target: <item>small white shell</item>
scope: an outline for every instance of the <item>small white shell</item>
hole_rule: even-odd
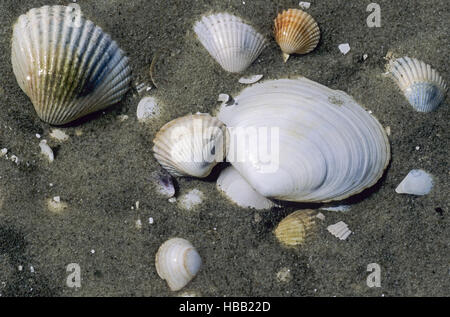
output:
[[[47,158],[50,163],[54,161],[54,154],[50,146],[48,145],[46,140],[42,140],[39,144],[41,151],[42,154]]]
[[[322,210],[331,211],[346,212],[350,210],[351,208],[351,206],[347,205],[341,205],[339,206],[335,206],[325,207],[319,208]]]
[[[389,66],[390,74],[403,92],[406,98],[415,109],[420,112],[429,112],[434,110],[440,105],[444,98],[447,91],[447,85],[437,71],[427,64],[414,58],[404,57],[391,62]]]
[[[264,37],[260,34],[251,26],[247,24],[240,18],[227,13],[219,13],[205,16],[199,21],[195,23],[194,30],[200,41],[214,59],[221,65],[223,69],[229,72],[242,72],[260,55],[266,44]]]
[[[178,176],[185,176],[204,177],[208,176],[214,166],[219,162],[223,161],[226,153],[226,129],[223,123],[208,114],[200,114],[189,115],[173,120],[162,127],[155,137],[153,151],[155,157],[164,168],[173,175]]]
[[[411,170],[408,174],[397,187],[395,191],[400,194],[424,195],[428,194],[431,190],[433,186],[433,181],[432,176],[423,170],[419,170]]]
[[[56,140],[61,142],[66,141],[69,139],[69,136],[63,131],[59,129],[53,129],[51,133],[50,134],[51,137]]]
[[[155,98],[151,97],[144,97],[139,103],[137,109],[137,117],[138,121],[144,123],[149,121],[150,119],[158,117],[160,114],[160,110],[157,102]]]
[[[19,85],[31,100],[38,115],[42,120],[51,124],[60,125],[67,123],[90,113],[100,110],[120,101],[129,88],[130,76],[131,71],[127,59],[114,40],[92,22],[83,18],[80,11],[73,7],[56,5],[32,9],[20,17],[14,26],[12,42],[12,54],[11,59],[14,73]]]
[[[222,171],[217,181],[217,188],[225,194],[230,200],[234,202],[239,206],[246,208],[254,208],[259,210],[266,209],[270,209],[276,205],[270,200],[266,198],[254,190],[248,183],[239,173],[234,167],[230,166]]]
[[[344,44],[340,44],[338,47],[342,54],[345,55],[351,50],[350,45],[347,43],[342,43]]]
[[[151,175],[151,180],[157,191],[162,195],[168,198],[174,197],[175,193],[175,188],[173,183],[172,178],[165,170],[160,170],[162,171],[154,171]]]
[[[346,224],[342,221],[339,222],[333,225],[328,226],[327,229],[328,231],[336,237],[341,240],[346,240],[351,233],[352,233],[349,229],[347,224]]]
[[[188,284],[195,276],[198,272],[201,266],[202,262],[201,258],[197,251],[188,240],[180,238],[172,238],[161,245],[156,255],[155,264],[158,275],[164,280],[165,280],[172,291],[178,291]]]

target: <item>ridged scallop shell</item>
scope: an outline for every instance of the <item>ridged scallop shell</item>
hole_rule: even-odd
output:
[[[164,280],[165,280],[172,291],[178,291],[188,284],[195,276],[201,268],[202,262],[201,258],[197,251],[188,240],[180,238],[172,238],[161,245],[156,255],[155,264],[158,275]]]
[[[299,210],[290,214],[281,221],[278,225],[274,231],[275,235],[280,242],[288,246],[294,246],[299,245],[305,243],[314,231],[315,225],[315,212],[312,210]]]
[[[208,176],[214,166],[219,162],[223,161],[226,153],[226,129],[223,123],[216,118],[204,113],[189,115],[173,120],[163,126],[157,134],[154,140],[153,152],[156,159],[168,172],[175,176],[185,176],[204,177]]]
[[[445,97],[447,90],[447,85],[437,71],[427,64],[414,58],[404,57],[391,62],[390,67],[390,72],[391,76],[396,82],[411,105],[419,112],[429,112],[435,110],[441,103]]]
[[[235,99],[235,104],[221,107],[218,118],[227,125],[230,141],[227,154],[227,159],[257,192],[266,197],[279,200],[303,202],[324,202],[343,199],[358,193],[374,184],[381,178],[390,158],[390,146],[384,129],[378,121],[344,92],[333,90],[305,78],[274,80],[258,83],[242,91]]]
[[[38,115],[42,120],[51,124],[60,125],[70,122],[76,119],[119,102],[128,89],[131,78],[127,59],[116,43],[99,27],[82,17],[80,12],[73,7],[61,6],[46,6],[33,9],[20,16],[14,27],[12,42],[12,65],[18,84],[31,100]]]
[[[223,170],[217,180],[217,188],[225,194],[228,198],[239,206],[245,208],[254,208],[260,210],[265,209],[269,209],[275,206],[273,202],[255,191],[241,175],[237,171],[234,167],[230,166]]]
[[[260,34],[251,26],[246,23],[240,18],[227,13],[219,13],[205,16],[193,26],[198,38],[202,44],[210,54],[222,67],[226,71],[235,73],[244,71],[260,54],[267,44],[264,37]]]
[[[299,9],[290,9],[279,14],[274,21],[275,24],[274,31],[275,38],[283,53],[285,63],[291,54],[306,54],[314,50],[320,39],[320,30],[317,23],[311,15]]]
[[[429,193],[433,187],[434,182],[432,176],[423,170],[419,170],[411,170],[408,174],[397,187],[395,191],[400,194],[425,195]]]

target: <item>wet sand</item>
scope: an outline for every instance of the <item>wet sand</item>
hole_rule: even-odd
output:
[[[10,43],[13,24],[19,15],[44,4],[68,4],[72,1],[3,0],[0,4],[0,147],[19,158],[19,165],[0,156],[0,296],[177,296],[187,291],[206,296],[449,296],[449,150],[448,97],[436,112],[424,114],[413,111],[393,81],[383,76],[386,55],[390,50],[398,57],[406,55],[429,62],[449,83],[448,38],[450,15],[447,1],[376,1],[381,7],[382,27],[369,29],[366,24],[368,1],[313,1],[308,11],[320,25],[322,36],[318,49],[307,55],[293,57],[285,64],[271,33],[273,19],[280,10],[298,6],[298,1],[244,1],[79,0],[83,14],[107,31],[128,55],[133,72],[133,84],[151,85],[149,70],[153,57],[158,54],[153,76],[159,88],[138,94],[134,89],[119,104],[63,128],[70,138],[61,144],[49,137],[53,127],[39,120],[28,98],[17,85],[10,61]],[[191,26],[203,13],[225,10],[245,18],[269,39],[269,45],[243,75],[264,74],[265,79],[304,76],[327,86],[347,92],[376,116],[383,125],[391,128],[392,161],[383,178],[374,187],[347,201],[333,204],[352,204],[348,212],[322,212],[325,216],[313,240],[301,248],[287,249],[280,246],[271,231],[285,215],[302,208],[317,208],[321,205],[291,205],[269,211],[255,211],[234,206],[215,189],[214,176],[204,180],[177,178],[177,198],[196,187],[207,197],[196,210],[185,211],[158,194],[150,181],[151,173],[160,167],[151,154],[152,138],[165,122],[189,113],[215,111],[219,93],[237,94],[244,86],[237,82],[242,74],[228,74],[213,60],[195,37]],[[172,292],[156,273],[154,258],[159,246],[167,239],[174,236],[186,238],[196,246],[205,264],[194,280],[180,292]],[[396,194],[394,189],[407,173],[417,167],[434,174],[435,186],[430,194],[420,197]],[[145,94],[159,98],[162,109],[161,117],[147,126],[137,123],[136,106]],[[345,241],[338,240],[326,230],[326,225],[345,221],[354,233]],[[81,288],[66,287],[66,265],[77,262],[81,268]],[[369,288],[366,284],[368,263],[378,263],[381,268],[381,288]],[[48,140],[55,153],[55,162],[49,163],[41,156],[37,134]],[[49,211],[46,200],[58,195],[69,206],[59,214]],[[291,278],[284,282],[277,280],[277,271],[288,268]],[[351,51],[344,57],[337,48],[340,43],[350,43]],[[120,115],[127,115],[129,120],[121,121]],[[139,218],[143,228],[135,228]]]

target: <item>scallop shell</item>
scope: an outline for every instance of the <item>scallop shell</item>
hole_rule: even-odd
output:
[[[347,224],[342,221],[339,222],[333,225],[328,226],[327,229],[328,231],[336,237],[341,240],[345,240],[349,237],[352,232],[353,231],[350,231]]]
[[[230,141],[227,154],[227,159],[257,192],[266,197],[279,200],[303,202],[324,202],[343,199],[358,193],[374,184],[381,178],[390,158],[390,146],[384,129],[376,119],[360,106],[348,95],[340,91],[335,91],[305,78],[273,80],[259,83],[243,90],[235,99],[236,104],[221,107],[218,118],[227,125]]]
[[[219,13],[205,16],[193,26],[198,38],[202,44],[210,54],[222,67],[226,71],[235,73],[244,71],[260,54],[266,45],[266,41],[262,35],[257,32],[254,28],[246,23],[240,18],[227,13]]]
[[[119,101],[128,90],[131,77],[127,59],[114,41],[101,28],[86,20],[73,7],[61,6],[46,6],[33,9],[20,16],[14,27],[12,42],[12,65],[18,84],[31,100],[38,115],[43,121],[56,125],[61,125],[72,121],[83,116],[107,107]]]
[[[158,275],[164,280],[165,280],[172,291],[177,291],[181,289],[189,283],[193,279],[200,269],[202,262],[201,258],[197,251],[188,240],[180,238],[172,238],[161,245],[156,255],[155,264]]]
[[[395,191],[400,194],[424,195],[428,194],[431,190],[433,186],[433,180],[432,176],[423,170],[419,170],[411,170],[408,174],[397,187]]]
[[[404,57],[394,60],[389,66],[391,76],[396,82],[411,105],[419,112],[430,112],[434,110],[440,105],[444,98],[447,91],[447,85],[437,71],[427,64],[414,58]]]
[[[153,152],[156,159],[167,171],[176,176],[184,176],[205,177],[209,175],[213,167],[219,162],[223,161],[226,153],[226,144],[225,139],[226,133],[226,129],[223,123],[208,114],[200,114],[189,115],[173,120],[163,126],[157,134],[154,140]]]
[[[275,26],[274,31],[275,38],[283,53],[284,62],[286,62],[290,55],[295,53],[298,54],[306,54],[314,50],[319,42],[320,36],[320,30],[317,23],[311,15],[299,9],[290,9],[279,14],[274,21]]]
[[[228,198],[239,206],[245,208],[254,208],[260,210],[265,209],[269,209],[276,206],[272,201],[257,193],[239,173],[234,167],[230,166],[222,171],[217,181],[217,188],[225,194]]]
[[[292,213],[286,217],[279,223],[274,232],[278,240],[283,244],[290,246],[294,246],[302,244],[310,237],[314,230],[315,226],[315,212],[312,210],[299,210]]]

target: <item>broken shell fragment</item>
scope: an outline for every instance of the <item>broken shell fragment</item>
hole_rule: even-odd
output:
[[[158,104],[155,98],[151,97],[144,97],[139,103],[137,107],[137,117],[138,121],[144,123],[149,121],[150,119],[158,117],[160,114],[160,110],[158,106]]]
[[[437,71],[427,64],[414,58],[404,57],[390,62],[389,67],[389,71],[391,76],[403,92],[405,97],[415,110],[422,112],[430,112],[438,108],[444,98],[447,91],[447,85]]]
[[[59,129],[53,129],[51,133],[50,134],[51,137],[56,140],[62,142],[67,141],[69,138],[69,136],[63,131]]]
[[[283,244],[290,246],[294,246],[302,244],[309,238],[314,231],[315,227],[315,212],[312,210],[299,210],[292,213],[285,218],[279,223],[274,232],[278,240]]]
[[[244,71],[260,54],[266,45],[264,37],[260,34],[251,26],[246,23],[240,18],[227,13],[221,13],[204,16],[200,21],[195,23],[194,30],[199,40],[210,54],[222,67],[226,71],[235,73]]]
[[[171,121],[162,127],[155,137],[153,149],[154,155],[158,162],[169,172],[175,176],[184,176],[205,177],[209,175],[213,167],[219,162],[223,161],[226,153],[226,129],[224,124],[214,117],[207,114],[188,115]]]
[[[47,158],[50,163],[54,161],[54,154],[50,146],[48,145],[46,140],[42,140],[39,144],[41,150],[41,154],[42,154]]]
[[[346,240],[348,237],[352,232],[353,231],[350,231],[347,224],[342,221],[339,222],[333,225],[328,226],[327,229],[328,231],[336,237],[341,240]]]
[[[228,198],[239,206],[245,208],[254,208],[260,210],[265,209],[269,209],[276,206],[273,202],[260,194],[253,189],[248,183],[239,173],[234,167],[230,166],[222,171],[217,181],[217,188],[227,196]]]
[[[154,171],[151,176],[151,179],[153,184],[158,192],[159,193],[164,196],[168,198],[174,197],[175,193],[175,189],[172,178],[170,174],[164,170],[161,169],[161,171]]]
[[[73,7],[56,5],[32,9],[25,14],[20,16],[14,27],[12,41],[12,54],[11,59],[14,73],[19,85],[31,100],[38,115],[42,120],[51,124],[60,125],[65,124],[93,112],[100,110],[120,101],[128,89],[131,78],[128,60],[115,42],[97,26],[92,22],[83,18],[81,12]]]
[[[320,36],[320,30],[317,23],[311,15],[299,9],[290,9],[279,14],[274,21],[275,24],[274,31],[275,38],[283,53],[285,63],[291,54],[306,54],[314,50],[319,42]]]
[[[239,83],[244,84],[251,84],[255,83],[261,79],[262,79],[263,75],[262,74],[260,75],[255,75],[247,77],[242,77],[239,79]]]
[[[156,255],[155,264],[158,275],[164,280],[165,280],[172,291],[177,291],[181,289],[189,283],[193,279],[200,269],[202,262],[201,258],[197,251],[188,240],[180,238],[172,238],[161,245]]]
[[[411,170],[408,174],[397,187],[395,191],[400,194],[423,195],[425,195],[429,193],[433,187],[433,180],[432,176],[423,170],[419,170]]]

